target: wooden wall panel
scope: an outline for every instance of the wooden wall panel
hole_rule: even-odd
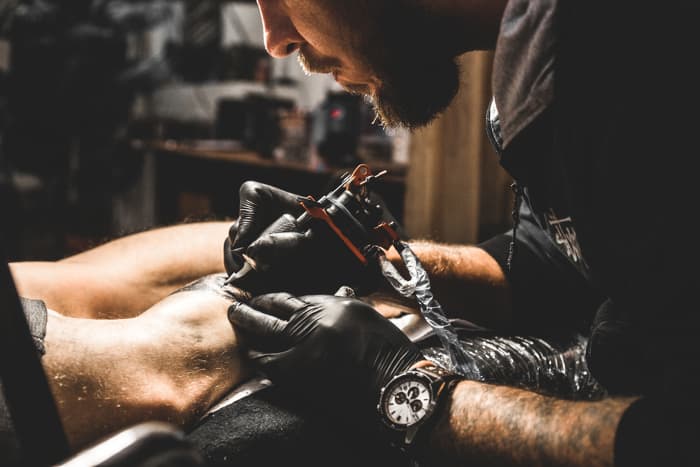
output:
[[[490,83],[492,54],[485,52],[473,52],[460,57],[463,84],[456,99],[444,114],[428,127],[412,133],[405,210],[405,227],[411,237],[450,243],[473,243],[479,240],[484,229],[492,230],[494,225],[502,225],[508,222],[510,196],[508,192],[509,178],[500,166],[486,135],[484,124],[485,113],[491,98]]]

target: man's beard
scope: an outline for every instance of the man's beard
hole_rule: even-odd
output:
[[[402,3],[402,16],[397,19],[392,2],[384,3],[374,0],[366,9],[373,9],[366,32],[352,47],[359,59],[363,60],[362,67],[378,78],[379,86],[372,90],[367,85],[345,85],[350,93],[365,95],[375,109],[378,118],[385,127],[406,127],[412,129],[426,125],[446,109],[455,96],[460,86],[460,71],[455,56],[444,50],[445,42],[440,39],[441,33],[439,26],[426,23],[424,11],[412,6],[410,2]],[[299,62],[306,72],[329,73],[340,70],[340,63],[336,59],[315,56],[312,50],[302,47],[299,52]]]
[[[388,62],[385,58],[388,54],[383,53],[381,58],[374,59],[370,56],[368,66],[379,76],[381,85],[375,92],[371,92],[369,87],[364,85],[347,85],[346,89],[349,93],[364,95],[374,107],[378,118],[385,127],[406,127],[412,129],[426,125],[447,108],[459,89],[459,68],[454,58],[444,57],[439,60],[429,59],[427,54],[418,54],[404,57],[398,60],[394,53],[394,59]],[[334,59],[315,58],[312,53],[301,49],[298,56],[300,64],[307,73],[330,73],[337,70],[338,64]]]
[[[454,98],[459,88],[459,68],[455,59],[449,59],[445,58],[441,61],[421,60],[419,56],[402,66],[397,67],[381,72],[381,85],[375,94],[369,97],[384,127],[404,127],[413,129],[427,125],[446,109]]]

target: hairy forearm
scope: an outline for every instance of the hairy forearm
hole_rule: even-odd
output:
[[[455,389],[449,402],[431,435],[429,449],[431,459],[441,459],[435,465],[566,466],[572,467],[579,466],[593,467],[613,465],[615,431],[623,412],[634,399],[627,398],[577,402],[557,399],[518,389],[463,380]]]
[[[411,248],[416,254],[430,276],[433,292],[450,317],[457,317],[469,320],[484,326],[497,328],[509,325],[511,321],[510,292],[506,279],[498,263],[482,249],[473,246],[440,244],[424,241],[410,242]],[[392,248],[387,257],[401,268],[399,255]]]

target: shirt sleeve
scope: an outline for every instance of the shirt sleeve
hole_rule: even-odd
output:
[[[604,299],[580,274],[537,223],[527,203],[523,202],[520,209],[520,218],[511,268],[508,268],[507,261],[510,245],[513,238],[512,231],[503,233],[478,245],[497,261],[503,270],[512,288],[516,331],[537,335],[545,335],[573,330],[587,334],[596,311]]]

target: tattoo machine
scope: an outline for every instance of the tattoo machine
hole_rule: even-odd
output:
[[[386,222],[382,206],[371,200],[369,187],[378,179],[388,172],[384,171],[374,175],[367,165],[361,163],[349,174],[344,175],[339,186],[317,201],[312,196],[297,199],[305,211],[298,218],[288,213],[282,216],[265,230],[262,235],[281,232],[302,232],[311,227],[313,220],[319,220],[325,223],[364,267],[372,262],[377,263],[382,274],[393,288],[403,296],[416,298],[423,317],[435,332],[452,362],[452,370],[464,374],[474,374],[473,364],[459,342],[457,333],[432,293],[428,275],[415,254],[398,235],[396,222]],[[241,270],[231,275],[227,282],[245,286],[245,278],[257,268],[253,259],[243,256],[245,261]],[[404,278],[386,257],[385,252],[393,246],[398,251],[409,274],[409,279]]]
[[[371,198],[370,185],[384,175],[386,171],[374,175],[366,164],[360,164],[350,173],[343,174],[339,185],[317,201],[311,196],[297,198],[304,211],[300,216],[296,217],[291,214],[284,214],[274,222],[262,233],[261,237],[269,234],[289,232],[305,232],[310,229],[317,229],[319,221],[327,226],[335,237],[339,239],[361,266],[367,266],[372,260],[373,246],[389,248],[393,242],[399,238],[394,222],[384,220],[385,209]],[[261,269],[254,259],[242,254],[243,264],[241,269],[230,276],[227,281],[248,290],[256,291],[257,287],[254,271]]]

